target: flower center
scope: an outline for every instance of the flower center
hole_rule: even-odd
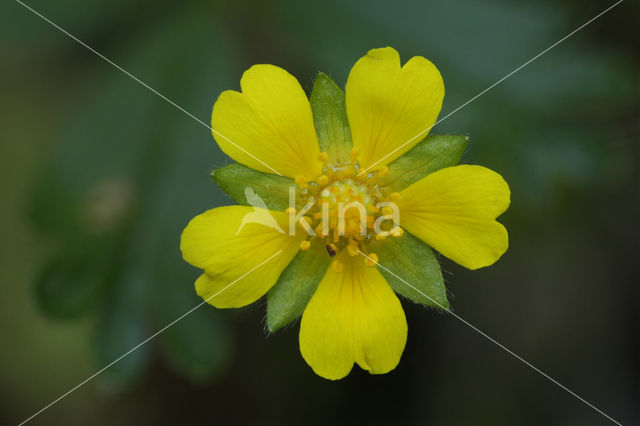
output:
[[[302,242],[300,246],[302,250],[309,249],[312,240],[319,238],[323,240],[328,255],[332,257],[345,249],[351,257],[363,253],[367,254],[365,263],[374,267],[378,257],[373,253],[368,253],[367,242],[374,238],[378,240],[384,239],[389,235],[398,236],[402,235],[402,229],[397,226],[399,213],[394,203],[401,197],[399,193],[389,193],[378,181],[388,174],[388,169],[384,166],[370,173],[358,175],[359,166],[356,160],[357,152],[354,148],[351,155],[352,161],[346,164],[329,164],[327,153],[321,153],[319,158],[323,163],[323,174],[314,181],[309,181],[303,176],[296,177],[296,182],[301,190],[299,199],[309,207],[305,214],[304,219],[315,234],[309,240]],[[332,267],[339,272],[343,267],[335,259]],[[296,213],[290,210],[290,214]]]

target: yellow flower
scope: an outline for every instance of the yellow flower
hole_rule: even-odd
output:
[[[510,188],[498,173],[476,165],[456,165],[467,140],[441,136],[426,137],[440,111],[445,89],[438,68],[424,58],[415,56],[402,67],[398,53],[390,47],[372,50],[352,67],[343,95],[337,88],[324,98],[320,87],[309,100],[295,77],[274,65],[254,65],[241,78],[241,92],[224,91],[213,107],[212,122],[215,139],[223,151],[243,166],[215,172],[214,179],[228,182],[227,193],[246,206],[217,207],[194,218],[182,233],[181,248],[185,260],[204,271],[195,283],[197,294],[217,308],[234,308],[251,304],[269,292],[268,316],[277,323],[274,329],[302,314],[299,337],[301,354],[317,375],[336,380],[348,375],[354,363],[373,374],[387,373],[397,366],[406,342],[407,326],[402,306],[394,291],[420,303],[447,309],[446,295],[438,263],[427,245],[470,270],[491,265],[508,249],[507,230],[495,219],[509,207]],[[390,270],[417,287],[418,294],[391,279]],[[295,206],[286,206],[289,187],[295,188]],[[255,190],[242,187],[250,181]],[[332,88],[330,79],[322,80]]]

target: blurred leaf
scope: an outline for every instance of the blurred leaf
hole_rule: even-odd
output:
[[[207,311],[208,306],[203,306],[190,313],[174,325],[163,332],[161,341],[163,351],[171,366],[180,374],[195,382],[204,382],[209,381],[223,371],[231,356],[232,342],[228,327],[217,318],[211,315],[211,310]]]
[[[141,309],[142,285],[142,276],[135,268],[128,271],[112,290],[112,294],[105,297],[100,317],[96,326],[96,331],[94,337],[94,351],[96,358],[96,367],[101,368],[114,363],[100,375],[100,383],[109,390],[117,390],[131,386],[142,375],[144,368],[148,362],[149,348],[147,344],[139,345],[150,336],[144,320],[145,310]]]
[[[249,205],[246,199],[245,188],[249,187],[253,189],[257,195],[261,197],[269,209],[284,211],[289,205],[289,187],[296,185],[293,180],[289,178],[261,172],[252,169],[243,165],[235,163],[217,170],[212,171],[211,175],[214,180],[232,199],[241,204],[245,205]]]
[[[138,261],[149,269],[147,295],[154,328],[159,330],[186,314],[183,318],[162,332],[158,339],[162,353],[167,362],[178,374],[193,382],[202,383],[213,380],[223,371],[231,356],[233,347],[232,336],[223,316],[208,305],[189,311],[203,301],[194,293],[193,269],[182,260],[178,245],[180,233],[189,219],[206,209],[228,202],[225,195],[206,177],[212,162],[223,156],[207,129],[172,108],[161,109],[156,117],[159,123],[163,123],[163,130],[152,146],[154,161],[147,161],[141,184],[147,189],[136,232],[131,238],[141,242],[137,252]],[[181,34],[178,39],[172,41],[174,54],[166,68],[169,77],[165,82],[171,93],[180,94],[185,109],[202,116],[210,114],[214,96],[232,84],[229,69],[233,64],[233,55],[221,50],[220,25],[214,25],[206,15],[189,17],[180,24],[181,28],[169,34]],[[202,51],[195,40],[207,40],[208,48],[206,52]],[[211,70],[215,70],[215,79],[211,75]]]
[[[177,244],[182,225],[193,213],[214,202],[209,195],[216,188],[208,181],[206,173],[215,157],[220,154],[208,130],[113,68],[100,63],[99,72],[86,82],[80,80],[74,90],[84,94],[65,134],[42,170],[31,212],[36,222],[75,250],[83,251],[82,239],[89,235],[109,235],[120,241],[121,248],[99,246],[106,251],[107,271],[93,271],[95,277],[101,277],[107,282],[99,300],[100,314],[94,336],[97,367],[104,367],[137,346],[156,331],[188,310],[196,298],[186,264],[182,262]],[[176,99],[185,109],[195,111],[189,104],[206,105],[205,115],[210,113],[212,94],[228,86],[227,71],[234,57],[222,53],[219,42],[220,27],[198,11],[187,8],[159,25],[132,37],[125,48],[129,51],[124,59],[116,54],[108,56],[159,91],[173,98],[176,94],[187,99]],[[194,380],[210,379],[223,367],[231,345],[225,326],[203,307],[202,312],[166,331],[166,339],[160,342],[169,362],[182,374]],[[112,389],[126,388],[140,376],[148,361],[151,343],[139,347],[114,364],[100,376],[101,383]],[[207,40],[209,48],[204,54],[195,40]],[[91,249],[86,257],[102,258]],[[216,69],[216,79],[210,76],[210,69]],[[70,294],[77,289],[68,282]],[[177,286],[184,297],[175,296]],[[177,264],[184,268],[175,274]]]
[[[428,174],[433,172],[442,168],[453,166],[458,164],[463,153],[466,148],[469,137],[462,135],[430,135],[402,156],[388,165],[389,173],[387,177],[381,179],[380,183],[394,191],[399,191],[416,182]]]
[[[296,256],[282,273],[274,287],[267,293],[267,327],[269,331],[273,332],[299,318],[302,314],[307,304],[324,275],[332,259],[327,253],[323,241],[315,239],[308,250],[298,252]]]
[[[91,252],[85,252],[84,255],[73,255],[56,258],[51,260],[40,270],[35,283],[35,295],[39,308],[52,318],[69,319],[79,316],[94,307],[99,298],[106,283],[104,272],[104,268],[97,268],[95,260]]]
[[[442,309],[448,309],[449,305],[440,266],[432,250],[425,243],[406,232],[400,237],[388,237],[381,241],[372,241],[369,250],[377,254],[381,265],[379,269],[395,292],[417,303]]]
[[[62,0],[54,2],[38,1],[32,0],[24,3],[50,19],[80,38],[85,40],[97,33],[107,30],[114,25],[122,26],[124,15],[137,13],[133,10],[142,6],[122,0],[115,0],[107,2],[90,1],[80,8],[74,0]],[[7,40],[18,41],[19,45],[29,44],[25,50],[40,49],[44,52],[53,48],[67,48],[72,49],[76,48],[75,43],[62,33],[55,34],[58,30],[26,8],[17,2],[1,2],[0,7],[0,16],[9,18],[2,21],[0,27],[1,43]],[[16,49],[16,54],[25,54],[20,49]],[[120,28],[123,33],[127,30]]]
[[[571,44],[563,47],[563,51],[545,56],[542,61],[531,64],[524,75],[518,80],[505,82],[504,90],[510,98],[510,105],[517,103],[548,117],[587,115],[600,119],[605,115],[611,116],[631,104],[638,89],[637,84],[633,85],[634,72],[627,59],[618,57],[611,52]]]
[[[350,153],[352,149],[352,144],[349,124],[346,113],[345,96],[341,89],[336,85],[330,77],[323,73],[319,73],[314,83],[310,101],[313,113],[314,122],[321,152],[327,152],[332,161],[345,164],[351,162]]]

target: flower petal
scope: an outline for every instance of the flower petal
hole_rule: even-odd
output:
[[[445,256],[470,269],[475,269],[493,264],[508,249],[508,235],[505,227],[494,219],[508,208],[510,201],[510,191],[508,185],[499,174],[481,166],[461,165],[442,169],[430,174],[403,190],[398,205],[400,212],[400,222],[402,227],[425,242]]]
[[[407,334],[407,325],[403,309],[398,299],[378,270],[365,265],[361,256],[349,257],[344,250],[338,258],[345,268],[339,273],[329,267],[303,314],[300,329],[300,349],[303,357],[317,374],[328,379],[336,380],[345,377],[350,371],[355,361],[362,368],[373,374],[384,374],[395,368],[399,361],[405,346]]]
[[[312,178],[321,174],[321,164],[318,160],[319,149],[309,100],[296,78],[281,68],[271,65],[254,65],[244,73],[241,82],[242,93],[235,91],[225,91],[220,95],[213,108],[212,121],[213,135],[221,149],[235,160],[258,171],[280,174],[294,178],[300,174]]]
[[[304,231],[296,232],[295,236],[288,236],[288,218],[285,213],[243,206],[229,206],[213,209],[195,217],[187,226],[182,234],[180,247],[185,260],[194,266],[204,269],[205,273],[196,281],[196,292],[204,299],[214,306],[220,308],[240,307],[252,303],[262,296],[274,285],[282,271],[297,253],[300,241],[305,238]],[[279,227],[284,233],[273,227]]]
[[[361,168],[375,168],[389,163],[409,150],[425,137],[435,122],[440,111],[444,95],[444,85],[440,73],[432,63],[423,57],[413,57],[401,68],[399,53],[391,47],[371,50],[352,67],[346,86],[346,106],[354,147],[359,147],[360,153],[358,158]]]

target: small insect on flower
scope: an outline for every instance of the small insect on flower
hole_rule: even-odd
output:
[[[274,65],[255,65],[245,72],[240,82],[242,92],[224,91],[213,106],[212,121],[213,136],[221,149],[238,163],[213,171],[213,179],[240,205],[215,208],[195,217],[182,232],[181,247],[184,260],[204,271],[195,282],[196,293],[217,309],[247,306],[267,294],[267,327],[271,333],[301,317],[299,339],[302,356],[317,375],[334,380],[349,375],[354,363],[373,374],[384,374],[397,367],[406,343],[408,325],[397,293],[411,301],[444,310],[449,308],[440,266],[431,248],[467,268],[475,269],[494,264],[509,247],[506,228],[495,220],[510,206],[510,188],[499,174],[478,165],[458,165],[469,138],[457,135],[427,135],[439,115],[444,95],[444,83],[438,69],[424,57],[413,57],[402,66],[398,52],[389,47],[371,50],[352,67],[344,92],[325,74],[318,75],[309,100],[295,77]]]

